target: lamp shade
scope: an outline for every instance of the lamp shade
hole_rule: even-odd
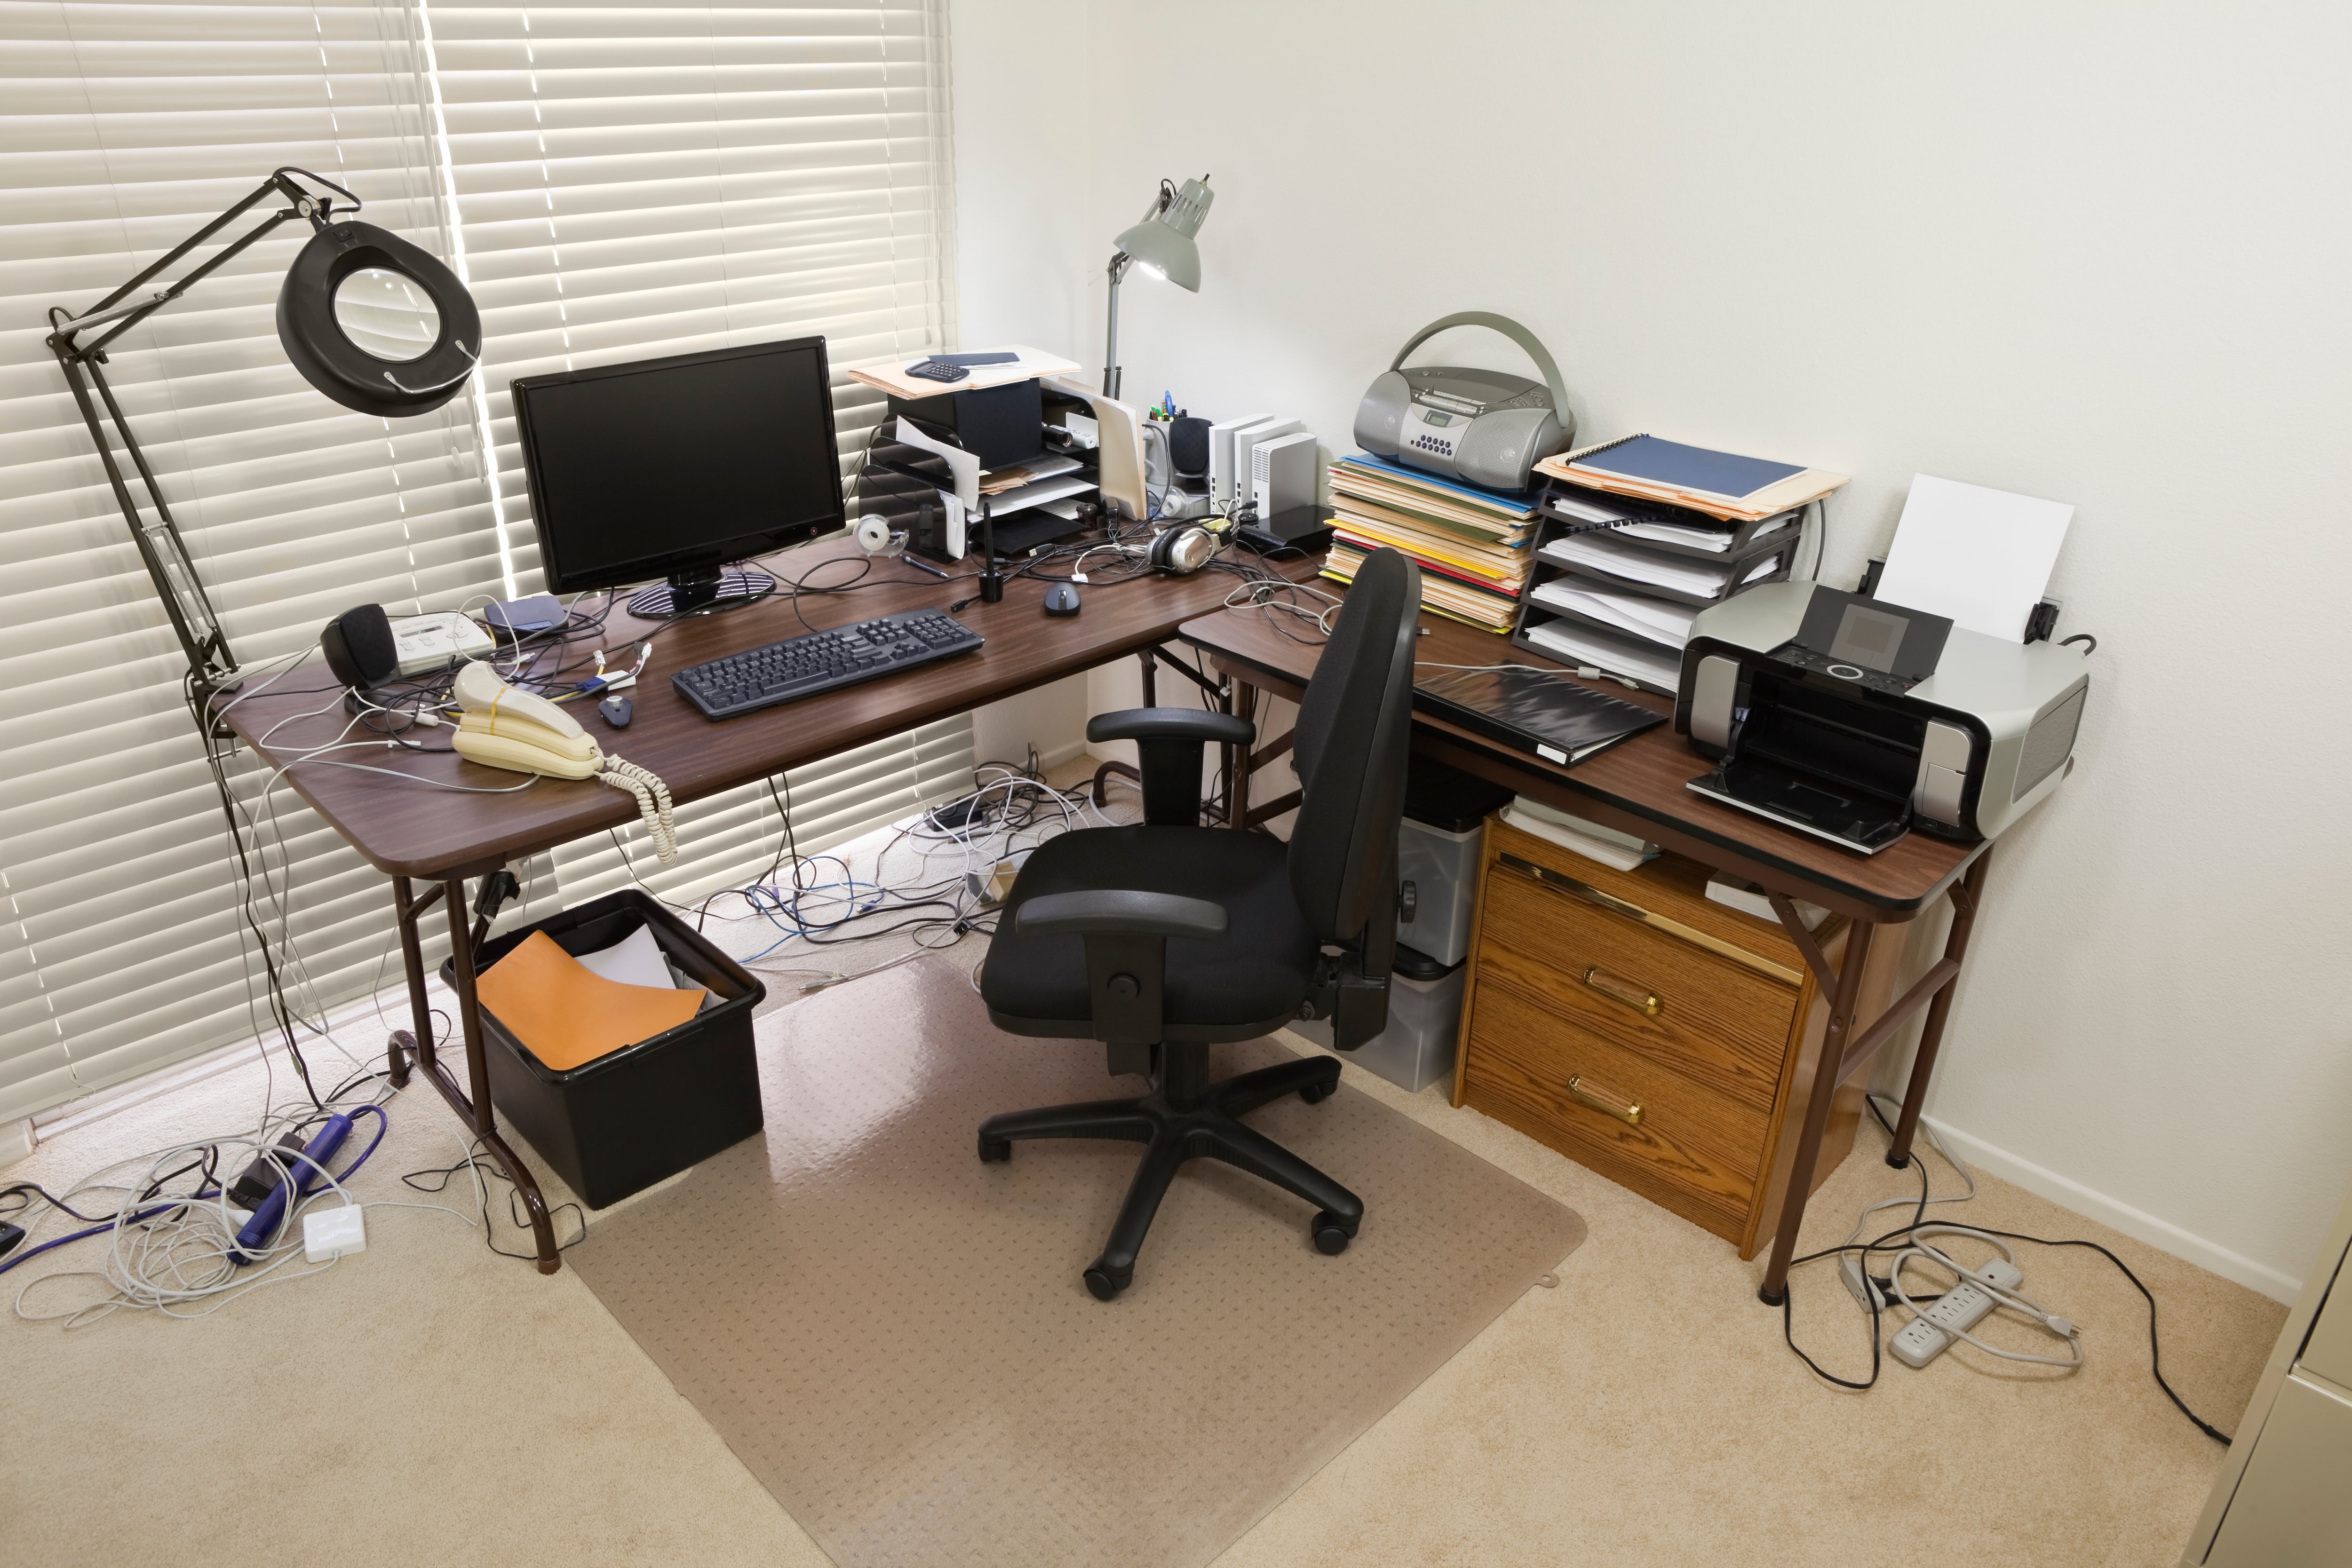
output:
[[[424,249],[376,225],[346,220],[320,226],[299,255],[280,287],[276,314],[280,341],[291,363],[316,389],[341,404],[365,413],[395,417],[426,413],[448,402],[466,382],[482,346],[478,312],[466,287],[448,267]]]
[[[1200,258],[1195,238],[1214,197],[1204,180],[1189,180],[1171,193],[1163,184],[1163,194],[1139,222],[1120,234],[1114,243],[1137,264],[1193,292],[1200,287]]]

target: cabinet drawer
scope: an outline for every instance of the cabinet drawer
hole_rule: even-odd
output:
[[[1767,1113],[1522,998],[1507,987],[1485,985],[1482,979],[1469,1031],[1465,1083],[1466,1103],[1510,1123],[1577,1160],[1721,1235],[1737,1239],[1753,1201],[1762,1160]],[[1639,1106],[1639,1124],[1628,1120],[1632,1106]]]
[[[1800,988],[1544,880],[1499,858],[1488,873],[1481,919],[1480,984],[1497,977],[1534,1000],[1632,1051],[1677,1069],[1760,1111],[1769,1108],[1780,1076]]]

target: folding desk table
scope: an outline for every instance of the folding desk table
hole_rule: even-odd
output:
[[[1561,768],[1417,710],[1412,744],[1417,752],[1763,885],[1790,938],[1831,1001],[1822,1058],[1838,1070],[1815,1071],[1760,1295],[1779,1304],[1834,1096],[1922,1005],[1929,1009],[1887,1161],[1900,1166],[1908,1155],[1983,888],[1991,845],[1953,843],[1916,832],[1873,857],[1850,853],[1697,796],[1684,787],[1707,765],[1669,725],[1652,728],[1571,768]],[[1228,610],[1182,625],[1179,635],[1234,682],[1234,711],[1250,714],[1256,687],[1297,700],[1319,658],[1320,643],[1301,639],[1297,620],[1276,612]],[[1857,1017],[1864,970],[1876,926],[1910,922],[1947,895],[1955,910],[1944,954],[1914,986],[1866,1026]],[[1544,662],[1488,633],[1424,612],[1419,662],[1433,665]],[[1233,775],[1229,820],[1244,828],[1296,806],[1296,795],[1250,807],[1249,775],[1288,750],[1286,736],[1261,747]],[[1842,964],[1833,967],[1791,904],[1801,897],[1852,921]],[[1606,693],[1670,714],[1669,700],[1603,683]]]
[[[1224,572],[1087,586],[1078,616],[1049,619],[1041,612],[1045,582],[1015,578],[1000,603],[971,602],[958,617],[987,641],[979,652],[908,669],[860,685],[720,722],[709,721],[677,692],[667,676],[688,666],[803,632],[925,606],[945,607],[975,592],[969,575],[949,583],[892,561],[879,560],[856,591],[790,599],[783,591],[764,602],[661,628],[628,729],[614,733],[584,708],[580,717],[602,747],[661,777],[680,805],[809,763],[1134,653],[1147,655],[1184,621],[1217,608],[1235,584]],[[548,1209],[530,1173],[499,1136],[490,1099],[473,967],[465,883],[535,853],[605,830],[637,831],[634,799],[593,781],[545,779],[514,795],[460,794],[350,769],[293,766],[286,780],[372,864],[390,877],[415,1029],[392,1035],[388,1053],[395,1085],[420,1068],[517,1186],[530,1213],[541,1272],[561,1267]],[[334,738],[347,722],[341,710],[299,719],[332,681],[320,666],[303,666],[275,688],[233,704],[225,721],[273,769]],[[446,912],[467,1081],[462,1088],[440,1057],[432,1032],[418,922],[437,900]],[[802,547],[765,560],[783,580],[845,582],[866,558],[853,542],[841,538]],[[519,777],[445,754],[386,753],[377,765],[452,783],[499,788]],[[603,646],[624,650],[655,626],[616,607],[604,625]],[[1302,559],[1283,569],[1304,576],[1312,567]]]

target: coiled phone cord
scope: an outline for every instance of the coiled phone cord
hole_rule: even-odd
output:
[[[645,829],[661,863],[672,864],[677,857],[672,800],[665,782],[650,771],[615,757],[605,756],[603,770],[596,776],[604,784],[628,791],[635,798]]]

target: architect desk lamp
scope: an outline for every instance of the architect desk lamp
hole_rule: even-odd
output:
[[[337,402],[363,413],[394,417],[427,413],[451,400],[472,373],[481,348],[479,314],[462,281],[432,255],[391,232],[340,215],[362,205],[353,193],[308,171],[280,167],[250,194],[83,313],[50,309],[48,342],[96,443],[110,486],[190,662],[190,694],[197,713],[209,715],[211,698],[239,685],[238,670],[153,474],[104,374],[108,345],[281,225],[299,217],[315,231],[289,270],[277,299],[276,324],[288,360],[315,388]],[[275,197],[289,203],[173,282],[158,285],[153,280],[252,210]],[[131,489],[99,412],[100,404],[147,497],[144,509]]]
[[[1168,279],[1189,291],[1197,292],[1200,285],[1200,256],[1194,239],[1214,198],[1205,174],[1199,180],[1186,180],[1181,188],[1163,179],[1157,198],[1141,220],[1118,236],[1108,271],[1109,290],[1103,395],[1115,400],[1119,399],[1121,376],[1117,353],[1119,286],[1130,264]]]

